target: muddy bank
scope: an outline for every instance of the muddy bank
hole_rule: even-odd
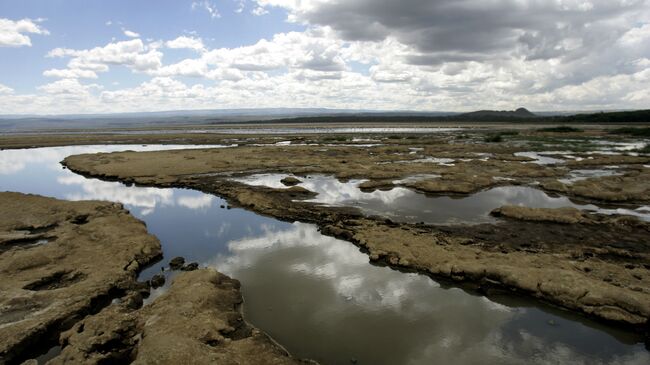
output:
[[[241,316],[240,307],[242,300],[238,281],[210,269],[201,269],[181,274],[177,277],[167,292],[150,304],[138,310],[129,307],[127,302],[112,305],[96,315],[87,317],[61,336],[64,347],[62,353],[47,364],[90,363],[103,363],[110,362],[142,364],[178,364],[190,362],[194,364],[275,364],[282,365],[315,363],[308,361],[296,360],[264,334],[248,325]]]
[[[135,279],[138,271],[161,256],[160,242],[148,233],[144,224],[132,216],[119,204],[91,201],[71,202],[38,196],[15,193],[0,193],[0,294],[0,362],[12,363],[37,355],[39,350],[45,350],[58,340],[58,334],[86,316],[99,310],[113,299],[138,286]]]
[[[319,145],[279,146],[245,146],[221,149],[206,149],[148,152],[141,153],[121,152],[117,153],[73,156],[66,158],[65,164],[94,176],[117,178],[124,181],[133,180],[145,184],[162,184],[176,181],[180,177],[192,175],[223,175],[262,172],[279,172],[299,175],[316,174],[329,174],[341,179],[369,179],[364,188],[387,188],[400,185],[430,194],[466,194],[492,187],[507,185],[534,185],[551,192],[561,192],[565,195],[591,201],[646,203],[650,200],[650,185],[642,183],[650,177],[650,156],[634,156],[612,155],[600,157],[587,166],[592,169],[607,166],[618,166],[618,176],[591,178],[571,184],[563,184],[557,180],[569,177],[573,168],[578,169],[585,166],[536,164],[533,158],[514,156],[523,148],[508,145],[437,143],[427,140],[402,140],[401,144],[361,147],[338,145],[324,147]],[[416,175],[436,175],[397,185],[394,181]]]
[[[192,188],[224,197],[232,204],[283,220],[316,223],[323,233],[350,241],[368,253],[372,261],[467,285],[485,293],[495,290],[513,292],[637,331],[646,331],[650,315],[650,247],[647,242],[650,231],[649,225],[634,218],[616,216],[612,218],[599,215],[578,216],[572,211],[538,211],[514,212],[505,208],[501,210],[502,219],[496,224],[441,226],[393,222],[379,217],[365,217],[356,209],[318,205],[301,200],[309,192],[244,185],[227,179],[227,175],[245,172],[276,171],[295,174],[324,173],[344,178],[364,178],[383,182],[375,186],[393,186],[393,179],[420,173],[443,175],[444,185],[427,185],[438,193],[457,185],[465,192],[482,189],[486,179],[476,178],[484,175],[490,177],[490,185],[521,184],[548,177],[555,178],[566,173],[563,169],[529,163],[527,158],[508,157],[486,161],[458,161],[452,166],[417,163],[377,163],[409,158],[399,154],[409,147],[394,146],[361,149],[348,147],[327,148],[309,147],[244,147],[227,150],[206,150],[136,153],[120,153],[71,156],[63,162],[72,170],[90,176],[152,186]],[[468,154],[467,146],[452,146],[446,154]],[[422,148],[445,149],[447,145]],[[511,180],[493,179],[504,176]]]
[[[93,201],[70,202],[33,195],[6,192],[0,194],[0,351],[0,364],[35,363],[33,359],[59,344],[61,352],[49,360],[51,364],[76,363],[90,364],[135,362],[142,363],[205,363],[246,364],[257,358],[267,363],[286,364],[302,363],[289,357],[287,353],[264,334],[247,324],[241,314],[242,299],[238,282],[212,270],[203,269],[180,274],[167,293],[142,308],[143,298],[149,294],[149,283],[138,283],[135,276],[146,266],[160,259],[162,254],[159,240],[148,233],[145,225],[126,211],[121,204]],[[196,269],[190,264],[183,266],[182,270]]]

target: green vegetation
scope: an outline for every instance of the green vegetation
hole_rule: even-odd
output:
[[[322,139],[325,141],[331,141],[344,142],[348,140],[348,137],[344,136],[329,136]]]
[[[505,131],[501,131],[499,134],[502,136],[514,136],[519,135],[519,131],[509,130]]]
[[[623,134],[635,136],[640,137],[650,137],[650,127],[638,128],[628,127],[624,127],[626,128],[620,128],[614,129],[609,132],[611,134]]]
[[[563,133],[582,132],[583,130],[578,128],[567,126],[559,126],[555,127],[551,127],[538,129],[538,131],[542,132]]]
[[[491,134],[486,136],[484,140],[488,143],[498,143],[503,141],[503,135],[499,133],[500,134]]]

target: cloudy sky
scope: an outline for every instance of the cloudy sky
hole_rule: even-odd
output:
[[[478,109],[511,109],[521,106],[534,110],[590,110],[650,107],[650,0],[108,0],[1,0],[0,5],[0,114],[50,114],[199,109],[282,107],[313,107],[393,110],[464,111]]]

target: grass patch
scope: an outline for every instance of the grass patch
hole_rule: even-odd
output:
[[[348,140],[348,137],[344,136],[329,136],[322,139],[325,141],[331,141],[344,142]]]
[[[543,132],[562,133],[583,132],[583,130],[578,128],[567,126],[559,126],[555,127],[551,127],[538,129],[538,131]]]
[[[402,136],[398,135],[390,135],[386,138],[394,140],[398,139],[402,139]]]
[[[499,134],[502,136],[514,136],[519,135],[519,131],[509,130],[505,131],[501,131]]]
[[[484,140],[485,142],[490,143],[498,143],[503,141],[503,137],[502,134],[498,133],[500,134],[495,134],[487,135]]]
[[[619,128],[609,131],[610,134],[623,134],[642,137],[650,137],[650,127],[640,128],[629,127],[625,127],[623,128]]]

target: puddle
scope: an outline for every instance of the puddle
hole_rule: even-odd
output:
[[[221,209],[226,203],[218,197],[182,189],[153,189],[83,178],[61,168],[58,162],[69,153],[80,153],[78,147],[12,151],[0,151],[0,161],[6,161],[9,152],[23,163],[22,168],[0,174],[0,189],[33,193],[65,199],[108,199],[121,202],[136,216],[146,222],[148,229],[160,239],[166,260],[147,269],[140,277],[145,279],[158,272],[173,257],[182,256],[203,266],[211,266],[242,281],[245,318],[268,333],[296,356],[312,358],[324,364],[349,364],[353,358],[359,364],[502,363],[526,363],[637,364],[650,362],[650,356],[636,336],[601,326],[591,321],[540,305],[503,298],[488,299],[468,294],[460,289],[442,287],[428,277],[405,273],[369,264],[368,257],[350,243],[321,235],[313,225],[281,222],[240,209]],[[83,152],[107,150],[102,146],[84,147]]]
[[[306,177],[297,177],[302,182],[297,185],[316,193],[317,197],[305,201],[334,206],[344,206],[360,208],[366,215],[379,215],[400,222],[439,224],[454,224],[467,223],[474,224],[495,222],[496,218],[489,216],[491,211],[504,205],[516,205],[537,208],[549,208],[572,207],[579,209],[607,214],[632,214],[650,222],[650,214],[628,209],[604,209],[592,204],[578,204],[565,197],[557,197],[551,196],[540,190],[528,187],[518,186],[497,187],[467,196],[430,196],[402,187],[396,187],[388,191],[378,190],[371,192],[364,192],[357,187],[366,180],[353,180],[342,182],[331,176],[314,175]],[[283,174],[257,174],[232,180],[255,186],[265,186],[275,188],[288,188],[279,181],[288,176]],[[414,180],[440,177],[437,175],[417,175],[410,178],[393,182],[404,184]]]
[[[521,157],[525,157],[530,158],[535,160],[533,161],[527,161],[523,163],[533,163],[541,165],[560,164],[565,162],[565,160],[551,157],[544,155],[547,154],[557,154],[554,152],[518,152],[513,154],[514,156]]]
[[[618,176],[623,174],[612,169],[582,169],[580,170],[573,170],[569,172],[569,178],[559,179],[559,181],[565,184],[569,185],[575,182],[585,180],[590,178],[594,178],[610,176]]]

